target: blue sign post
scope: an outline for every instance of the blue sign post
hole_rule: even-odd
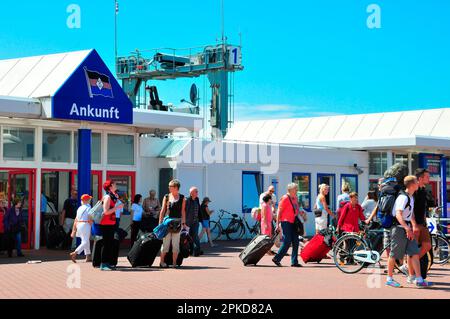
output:
[[[447,166],[446,164],[447,160],[445,156],[442,156],[441,159],[441,200],[443,208],[442,209],[442,216],[447,219],[447,183],[446,179],[447,175]],[[443,228],[446,229],[446,228],[447,227]]]
[[[95,50],[92,50],[75,70],[72,74],[58,90],[52,98],[52,117],[58,119],[109,123],[118,124],[133,124],[133,107],[132,103],[106,65]],[[91,129],[81,128],[78,132],[78,180],[77,184],[79,197],[83,194],[91,194]]]

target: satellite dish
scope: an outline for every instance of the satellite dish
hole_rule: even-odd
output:
[[[190,100],[192,104],[196,105],[197,100],[198,96],[198,90],[196,84],[194,84],[196,83],[192,84],[190,91]]]

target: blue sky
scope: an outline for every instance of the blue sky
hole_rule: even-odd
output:
[[[345,114],[443,107],[450,107],[450,0],[410,1],[403,0],[341,1],[324,0],[308,1],[272,1],[268,0],[250,1],[225,0],[225,28],[230,42],[239,43],[239,31],[242,35],[244,71],[237,73],[235,87],[236,119],[310,116],[341,113]],[[0,59],[92,48],[96,48],[112,70],[114,59],[114,0],[90,1],[86,0],[22,1],[3,0],[0,12]],[[160,47],[182,48],[213,44],[220,35],[220,0],[199,1],[189,0],[158,1],[138,0],[119,0],[119,55],[126,55],[137,48],[142,50]],[[190,84],[196,82],[202,90],[205,81],[201,78],[157,83],[162,101],[176,103],[183,98],[187,98]],[[66,9],[72,2],[81,6],[81,29],[69,29],[66,25],[67,16]],[[381,29],[369,29],[366,25],[368,14],[365,9],[373,2],[381,7]]]

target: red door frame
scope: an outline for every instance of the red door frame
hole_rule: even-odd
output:
[[[22,249],[31,249],[34,245],[34,223],[36,212],[35,200],[36,180],[36,169],[24,169],[0,168],[0,170],[8,170],[8,208],[11,208],[12,190],[13,190],[11,180],[12,175],[29,175],[28,194],[28,240],[26,243],[22,243]]]
[[[136,176],[136,172],[132,171],[107,171],[106,174],[106,179],[110,179],[111,174],[112,175],[119,176],[127,176],[131,177],[131,189],[130,200],[132,201],[135,195],[135,190]]]

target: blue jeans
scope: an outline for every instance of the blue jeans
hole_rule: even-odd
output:
[[[191,254],[198,253],[201,251],[200,246],[199,233],[198,235],[199,229],[199,223],[195,223],[189,227],[189,234],[193,240],[190,244],[190,252]]]
[[[285,255],[292,244],[291,265],[298,264],[298,254],[299,240],[293,223],[285,222],[281,222],[281,226],[283,234],[283,239],[282,244],[277,254],[275,255],[274,260],[280,262]]]

